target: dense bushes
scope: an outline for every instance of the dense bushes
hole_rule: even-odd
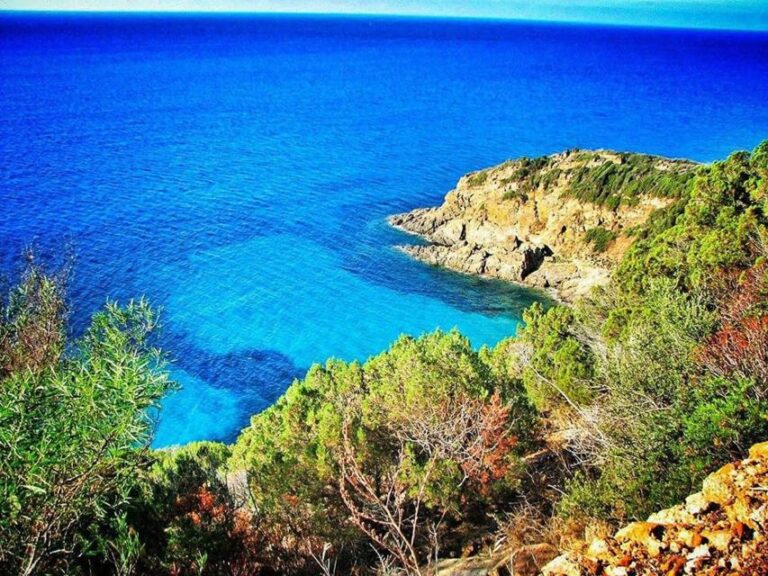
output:
[[[568,395],[572,402],[570,447],[584,464],[575,473],[558,508],[563,514],[597,517],[616,521],[643,517],[651,511],[680,500],[714,467],[742,455],[748,444],[768,438],[768,397],[765,389],[768,317],[764,315],[768,288],[761,244],[766,232],[763,208],[766,187],[767,147],[763,144],[751,154],[734,154],[726,161],[699,169],[682,211],[676,205],[674,226],[665,230],[653,220],[645,234],[625,258],[610,292],[573,311],[554,307],[545,313],[529,310],[522,340],[532,342],[534,350],[519,370],[539,375],[528,388],[537,398],[543,395],[534,384],[549,385],[551,398],[537,404],[547,412],[557,408],[564,391],[580,385]],[[594,391],[592,398],[580,395],[579,389]]]
[[[606,206],[615,209],[622,205],[635,205],[644,196],[678,198],[687,195],[694,175],[694,164],[680,161],[670,161],[652,156],[639,154],[577,151],[569,153],[569,161],[565,167],[557,167],[555,157],[522,158],[511,163],[515,168],[509,177],[502,180],[502,184],[515,184],[516,188],[505,195],[503,199],[522,198],[541,187],[546,189],[557,183],[562,183],[564,194],[584,201]],[[470,185],[480,184],[486,180],[479,181],[480,175],[487,175],[485,171],[470,178]]]
[[[692,165],[687,163],[673,163],[653,156],[626,153],[613,155],[613,158],[607,159],[598,153],[588,152],[581,152],[577,154],[580,165],[569,180],[566,193],[581,200],[616,208],[620,205],[635,205],[641,197],[651,195],[657,197],[679,197],[686,194],[693,175]]]
[[[261,528],[242,475],[226,473],[226,464],[231,452],[230,448],[221,444],[203,442],[154,453],[156,461],[135,491],[128,513],[128,518],[135,530],[141,547],[136,563],[138,574],[169,574],[252,575],[262,573],[265,563],[278,568],[277,559],[268,555],[268,537]]]
[[[574,451],[582,464],[565,487],[565,495],[557,507],[566,516],[588,517],[618,521],[642,518],[655,510],[673,504],[692,491],[708,472],[725,462],[741,457],[748,446],[768,437],[768,397],[762,375],[768,359],[762,346],[767,324],[762,313],[735,324],[728,309],[712,310],[711,301],[700,294],[680,292],[672,280],[658,279],[648,283],[645,295],[627,297],[623,307],[621,299],[602,323],[607,335],[596,340],[590,326],[568,311],[554,307],[526,327],[522,338],[534,337],[549,360],[556,358],[560,349],[569,348],[592,359],[593,370],[578,382],[595,392],[590,399],[570,393],[569,450]],[[556,379],[552,376],[537,382],[552,385],[552,396],[541,408],[546,411],[562,410],[561,394],[566,385],[554,386]],[[743,282],[729,296],[734,301],[745,299]],[[565,315],[575,323],[564,333],[561,320]],[[528,360],[529,366],[541,361],[534,356]],[[558,374],[550,364],[550,374]],[[591,365],[582,361],[577,366]]]
[[[575,449],[580,450],[588,464],[572,487],[576,492],[565,499],[562,506],[585,513],[593,506],[592,514],[612,518],[639,517],[651,510],[678,500],[698,480],[672,452],[679,439],[682,417],[687,414],[691,384],[692,354],[700,339],[707,334],[712,324],[711,316],[700,299],[680,293],[668,280],[651,283],[644,299],[625,315],[623,327],[615,339],[599,343],[604,347],[596,367],[593,387],[600,390],[595,402],[589,408],[591,416]],[[590,484],[593,488],[588,503],[580,500]],[[676,475],[682,468],[689,479],[682,482]]]
[[[565,307],[555,307],[545,311],[541,305],[536,303],[523,313],[525,328],[521,333],[517,341],[521,346],[515,347],[513,368],[518,370],[530,398],[540,409],[563,403],[569,405],[586,403],[594,396],[590,384],[594,369],[594,357],[589,349],[574,330],[578,328],[575,311]]]
[[[132,303],[123,308],[110,304],[95,317],[83,338],[66,346],[64,298],[59,284],[36,267],[31,267],[0,309],[0,527],[0,572],[5,574],[72,573],[112,550],[115,563],[130,563],[130,543],[122,515],[128,494],[136,484],[138,472],[146,466],[151,423],[148,413],[172,385],[162,371],[162,360],[146,341],[155,324],[155,316],[145,302]]]
[[[652,220],[651,229],[639,234],[648,236],[635,243],[623,260],[616,274],[618,288],[636,293],[642,291],[648,278],[666,277],[675,279],[681,288],[687,290],[709,284],[724,269],[737,269],[747,267],[758,257],[765,238],[766,215],[765,210],[768,163],[768,142],[764,142],[751,154],[743,152],[733,154],[726,160],[699,169],[692,185],[692,192],[686,196],[682,205],[676,204],[665,210],[672,213],[672,219],[663,219],[663,213]]]
[[[235,446],[233,465],[247,470],[258,507],[281,518],[293,510],[296,538],[311,546],[309,533],[334,544],[334,549],[348,551],[348,561],[365,559],[368,540],[412,572],[421,564],[429,564],[439,547],[449,553],[451,545],[444,528],[461,520],[488,523],[484,513],[503,494],[510,494],[516,486],[520,454],[533,440],[536,422],[535,411],[527,402],[519,384],[492,369],[489,352],[478,353],[458,333],[437,333],[418,339],[402,337],[388,351],[362,364],[331,361],[325,367],[315,366],[303,381],[296,382],[276,405],[254,419]]]

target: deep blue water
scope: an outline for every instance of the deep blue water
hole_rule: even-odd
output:
[[[332,356],[362,359],[385,348],[397,335],[457,326],[477,344],[493,343],[515,331],[521,311],[538,296],[512,286],[458,276],[413,262],[391,248],[404,237],[386,226],[387,214],[438,203],[462,173],[517,156],[543,154],[571,147],[604,147],[712,160],[768,138],[768,34],[556,26],[493,22],[319,17],[2,15],[0,28],[0,268],[11,272],[23,247],[34,239],[41,253],[56,253],[70,245],[77,258],[71,296],[77,327],[109,297],[124,300],[145,294],[165,310],[162,343],[175,361],[174,374],[185,388],[167,401],[156,439],[157,446],[197,439],[232,439],[251,414],[268,405],[313,362]]]

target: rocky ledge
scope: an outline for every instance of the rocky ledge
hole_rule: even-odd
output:
[[[594,540],[584,553],[559,556],[542,569],[543,576],[633,576],[659,574],[674,576],[693,574],[702,576],[729,575],[765,576],[768,572],[768,442],[751,447],[748,459],[726,465],[705,480],[701,491],[688,497],[685,503],[652,515],[646,521],[629,524],[610,538]]]
[[[651,515],[646,521],[629,524],[610,537],[597,539],[580,547],[581,551],[559,555],[554,547],[545,543],[526,546],[513,550],[503,550],[492,555],[440,562],[436,571],[437,576],[647,576],[655,575],[674,576],[696,575],[701,576],[768,576],[768,442],[752,446],[747,459],[728,464],[705,479],[701,491],[688,497],[684,503]]]
[[[608,281],[612,269],[633,241],[630,231],[644,224],[653,211],[670,204],[692,177],[695,165],[691,162],[637,154],[574,150],[546,157],[516,160],[462,177],[440,207],[419,209],[390,217],[390,225],[424,239],[429,243],[399,246],[404,252],[422,261],[465,273],[512,281],[533,287],[552,289],[559,298],[571,300]]]

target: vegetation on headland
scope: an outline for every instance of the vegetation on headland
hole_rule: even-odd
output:
[[[634,205],[640,197],[648,195],[659,197],[679,198],[687,193],[694,177],[693,165],[673,163],[661,160],[657,157],[640,154],[618,153],[614,161],[607,161],[594,152],[580,152],[578,156],[583,165],[577,170],[568,186],[570,195],[582,200],[614,207],[624,204]]]
[[[163,372],[162,357],[147,343],[157,319],[145,302],[106,306],[80,341],[67,341],[65,294],[58,279],[31,265],[0,309],[0,574],[305,574],[428,573],[438,559],[478,550],[503,539],[510,545],[538,540],[562,547],[599,528],[638,518],[682,499],[717,465],[742,457],[751,444],[768,438],[768,228],[768,142],[751,153],[736,153],[670,185],[665,194],[676,199],[635,233],[637,240],[616,270],[611,286],[571,307],[530,308],[520,333],[491,349],[475,350],[456,332],[399,339],[390,349],[362,364],[334,361],[314,367],[271,408],[255,416],[233,447],[201,442],[173,450],[149,451],[152,409],[172,385]],[[634,180],[619,170],[582,192],[597,201],[607,196],[598,186]]]
[[[539,187],[548,188],[562,179],[565,194],[583,201],[615,208],[621,205],[635,205],[643,195],[661,198],[682,198],[688,193],[695,174],[695,164],[678,161],[673,162],[656,156],[632,153],[596,152],[575,150],[571,157],[571,165],[566,171],[558,166],[557,155],[532,158],[523,158],[512,162],[516,170],[504,181],[519,184],[514,193],[523,198]],[[477,173],[470,178],[470,185],[479,185],[487,179],[487,171]]]

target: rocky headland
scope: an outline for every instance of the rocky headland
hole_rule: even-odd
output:
[[[545,157],[516,160],[464,176],[439,207],[418,209],[390,217],[389,221],[394,227],[423,238],[428,243],[399,246],[404,252],[424,262],[465,273],[517,282],[532,287],[549,289],[560,299],[571,301],[609,280],[611,271],[634,241],[633,233],[648,220],[651,213],[674,202],[675,196],[692,178],[696,165],[692,162],[645,155],[598,151],[573,150]]]

